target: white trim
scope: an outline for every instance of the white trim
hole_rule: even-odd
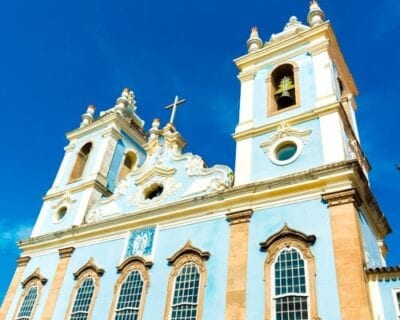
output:
[[[296,296],[307,297],[307,307],[308,317],[310,318],[311,313],[309,279],[308,264],[302,253],[296,246],[291,246],[282,248],[275,256],[270,268],[271,288],[270,296],[271,302],[271,319],[276,320],[275,304],[275,299],[280,298],[287,296]],[[282,251],[287,251],[291,249],[294,249],[300,256],[304,263],[304,272],[306,292],[305,294],[301,293],[283,294],[276,296],[275,293],[275,266],[276,262]]]
[[[303,144],[302,140],[296,137],[294,137],[288,136],[290,137],[286,137],[279,139],[271,145],[270,150],[271,150],[268,154],[270,159],[274,164],[282,166],[285,165],[289,164],[295,161],[300,155],[303,149]],[[289,144],[287,143],[292,143],[296,145],[296,151],[289,159],[283,160],[279,160],[276,155],[279,148],[285,144]]]
[[[400,319],[400,308],[399,306],[400,300],[398,300],[397,296],[398,292],[400,295],[400,288],[393,288],[392,291],[392,295],[395,308],[396,312],[397,319]]]

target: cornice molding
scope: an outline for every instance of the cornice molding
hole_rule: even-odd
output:
[[[60,259],[67,258],[71,257],[73,253],[75,250],[75,248],[73,247],[65,247],[67,248],[62,248],[58,250]]]
[[[153,265],[153,262],[146,260],[143,257],[139,256],[133,256],[126,258],[120,265],[116,267],[118,273],[121,273],[123,270],[124,269],[131,264],[136,262],[142,264],[146,269],[150,269]]]
[[[314,244],[316,240],[316,236],[314,235],[307,235],[301,232],[291,228],[285,223],[285,224],[281,230],[276,233],[272,235],[266,240],[263,243],[262,241],[259,245],[263,251],[267,251],[271,245],[282,239],[294,239],[304,244],[308,247]]]
[[[253,210],[251,209],[246,209],[248,210],[244,210],[233,212],[227,213],[226,216],[227,221],[231,224],[230,225],[245,223],[249,223],[250,221],[250,219],[253,213]]]
[[[43,286],[44,285],[47,283],[48,279],[42,276],[38,267],[35,271],[24,280],[21,283],[23,288],[30,282],[35,280],[40,282]]]
[[[400,266],[393,266],[391,267],[383,267],[369,268],[365,269],[366,274],[369,280],[372,281],[379,281],[391,279],[400,279]]]
[[[322,198],[327,204],[328,202],[328,207],[330,207],[351,203],[353,203],[357,208],[361,206],[362,202],[362,201],[356,189],[352,188],[347,190],[342,190],[334,192],[322,194]]]
[[[314,119],[321,117],[323,115],[328,114],[339,111],[340,105],[339,103],[335,103],[329,105],[309,110],[300,114],[294,116],[285,121],[290,125],[294,125]],[[282,122],[282,119],[274,122],[264,125],[258,127],[252,128],[239,132],[237,132],[232,135],[235,140],[238,141],[257,136],[270,132],[277,129]]]
[[[29,256],[25,256],[17,258],[17,267],[24,267],[28,264],[31,259],[31,257]]]
[[[96,265],[93,258],[90,258],[86,264],[79,269],[74,273],[73,273],[75,281],[77,279],[78,279],[81,274],[88,270],[91,270],[95,272],[98,276],[102,276],[103,275],[105,271],[101,268]]]
[[[208,260],[211,254],[207,251],[202,251],[202,250],[198,248],[193,246],[190,240],[185,244],[185,245],[172,256],[169,258],[167,258],[169,264],[174,264],[174,262],[182,256],[188,254],[194,255],[197,256],[203,260]]]
[[[32,255],[42,250],[48,250],[62,246],[72,245],[92,239],[99,238],[141,226],[168,223],[175,221],[181,221],[187,218],[198,218],[208,216],[212,213],[219,214],[228,210],[266,207],[278,201],[282,203],[287,199],[310,193],[316,198],[318,194],[329,193],[329,190],[346,190],[350,188],[356,188],[364,202],[364,210],[366,217],[373,227],[379,239],[384,239],[387,234],[391,232],[390,226],[381,211],[373,196],[361,167],[357,160],[350,160],[326,165],[281,177],[234,187],[223,192],[218,192],[199,197],[194,203],[193,198],[183,199],[172,204],[168,204],[150,208],[146,208],[98,222],[79,226],[64,230],[42,235],[19,242],[19,246],[24,253]]]

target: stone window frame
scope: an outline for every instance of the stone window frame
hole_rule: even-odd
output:
[[[140,160],[138,153],[138,151],[132,148],[129,148],[124,151],[120,164],[118,168],[118,172],[116,178],[116,185],[118,184],[124,179],[129,176],[130,173],[137,168]],[[121,171],[123,170],[126,158],[131,154],[133,154],[136,158],[132,165],[132,167],[127,171],[125,175],[122,176],[123,172]]]
[[[267,95],[267,116],[271,116],[294,109],[300,107],[301,103],[300,91],[299,74],[299,67],[296,62],[290,61],[284,61],[273,68],[268,74],[266,79]],[[276,101],[275,101],[273,89],[274,89],[273,84],[272,74],[278,69],[285,65],[291,65],[292,67],[294,82],[295,90],[295,104],[291,106],[278,110],[278,106]]]
[[[85,280],[90,277],[94,280],[94,289],[89,308],[88,313],[87,319],[91,319],[100,285],[100,277],[104,274],[104,270],[96,265],[93,258],[90,258],[87,263],[74,273],[73,272],[74,279],[76,282],[73,288],[68,305],[65,317],[65,320],[69,320],[71,318],[71,314],[75,301],[79,289]]]
[[[396,315],[397,319],[400,319],[400,287],[396,287],[398,288],[393,288],[392,291],[393,299],[396,312]],[[399,296],[399,297],[397,296],[398,294]]]
[[[191,241],[188,241],[185,245],[172,256],[167,259],[170,266],[172,266],[168,281],[167,294],[164,316],[163,320],[168,320],[171,318],[172,308],[172,302],[174,295],[175,282],[184,266],[189,263],[194,263],[198,269],[200,275],[200,279],[198,295],[197,306],[196,320],[201,320],[202,318],[204,301],[204,295],[207,279],[206,261],[210,258],[210,253],[197,248],[192,245]]]
[[[308,301],[309,319],[319,319],[317,309],[315,277],[316,277],[315,268],[315,259],[312,253],[310,246],[314,244],[316,240],[315,235],[307,235],[299,231],[289,228],[286,223],[281,230],[271,236],[265,241],[260,244],[261,250],[266,252],[267,254],[264,266],[265,298],[265,320],[276,319],[274,312],[273,299],[275,295],[273,282],[274,276],[272,273],[274,269],[274,265],[279,254],[286,248],[293,248],[297,250],[305,262],[306,285],[308,296]]]
[[[14,314],[13,319],[17,319],[18,314],[20,310],[27,295],[33,287],[37,287],[37,296],[30,314],[30,319],[32,319],[39,304],[42,291],[43,287],[47,282],[47,278],[43,277],[40,272],[40,268],[38,268],[21,283],[23,290],[18,301],[16,309]]]
[[[143,281],[143,287],[140,300],[138,316],[138,320],[142,320],[143,316],[144,307],[147,295],[150,285],[150,274],[149,269],[152,267],[153,263],[139,256],[133,256],[124,260],[117,268],[117,272],[120,274],[115,284],[113,293],[113,297],[110,310],[109,316],[109,320],[113,320],[115,318],[116,308],[120,294],[121,287],[125,282],[130,274],[134,271],[138,271],[140,274]]]

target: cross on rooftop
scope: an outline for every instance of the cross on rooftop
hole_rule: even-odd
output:
[[[186,99],[181,99],[180,101],[178,96],[175,96],[174,102],[171,104],[165,107],[165,109],[172,109],[171,117],[169,122],[172,124],[173,124],[176,112],[177,106],[186,102]]]

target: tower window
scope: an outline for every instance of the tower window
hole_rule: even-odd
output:
[[[70,182],[79,179],[82,175],[87,162],[87,160],[92,148],[92,143],[89,142],[84,145],[80,150],[77,155],[75,163],[69,179]]]
[[[276,148],[276,156],[277,160],[281,161],[285,161],[292,158],[296,153],[297,149],[297,145],[294,142],[290,141],[291,142],[284,143],[280,145]]]
[[[156,184],[153,184],[144,191],[144,196],[145,200],[151,200],[161,195],[164,189],[164,187],[160,184],[154,183]]]
[[[126,177],[132,170],[136,164],[137,162],[137,157],[135,153],[131,151],[126,154],[120,170],[118,181],[120,181]]]
[[[292,64],[283,64],[275,69],[271,74],[271,76],[268,80],[270,84],[269,87],[270,96],[269,103],[269,115],[283,110],[292,107],[298,106],[298,92],[297,87],[298,83],[297,78],[297,68],[294,68]]]
[[[54,216],[54,221],[57,222],[64,218],[65,214],[66,216],[67,211],[67,207],[63,206],[64,207],[59,208],[56,212]]]

